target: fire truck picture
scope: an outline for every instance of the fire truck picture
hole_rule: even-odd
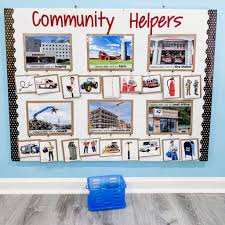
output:
[[[40,89],[52,89],[57,88],[58,84],[52,80],[50,79],[44,79],[40,82],[35,84],[37,85],[36,86]]]
[[[160,86],[160,84],[159,80],[154,78],[155,79],[151,79],[143,80],[143,87],[146,88],[155,88]]]

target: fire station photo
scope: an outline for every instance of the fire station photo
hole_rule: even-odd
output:
[[[147,133],[150,134],[191,134],[192,132],[192,102],[190,101],[182,101],[173,102],[147,101]]]

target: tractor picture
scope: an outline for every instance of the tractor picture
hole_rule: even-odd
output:
[[[98,88],[98,84],[97,80],[96,82],[94,78],[87,78],[87,80],[80,85],[82,86],[80,86],[82,90],[85,90],[87,92],[91,92],[92,88],[96,89]]]
[[[39,153],[40,149],[38,145],[34,144],[28,144],[20,147],[21,154],[32,154]]]
[[[39,83],[36,83],[36,86],[40,89],[53,89],[57,88],[58,84],[53,81],[54,80],[49,79],[45,79],[43,80]]]
[[[117,143],[118,142],[112,142],[110,145],[106,146],[105,147],[103,151],[103,153],[119,153],[120,151],[119,147]]]
[[[143,87],[146,88],[155,88],[160,86],[160,81],[159,83],[158,79],[154,79],[156,78],[152,79],[143,80]]]

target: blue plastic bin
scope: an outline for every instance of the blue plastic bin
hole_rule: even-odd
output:
[[[126,207],[125,194],[125,188],[127,187],[124,178],[120,175],[110,175],[108,176],[103,176],[89,177],[87,180],[87,187],[89,191],[88,200],[88,207],[90,211],[106,210],[124,208]]]

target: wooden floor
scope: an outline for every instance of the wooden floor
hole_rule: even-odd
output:
[[[0,225],[225,225],[225,195],[213,194],[131,194],[127,196],[127,209],[99,212],[88,212],[86,205],[86,195],[4,195],[0,196]]]

